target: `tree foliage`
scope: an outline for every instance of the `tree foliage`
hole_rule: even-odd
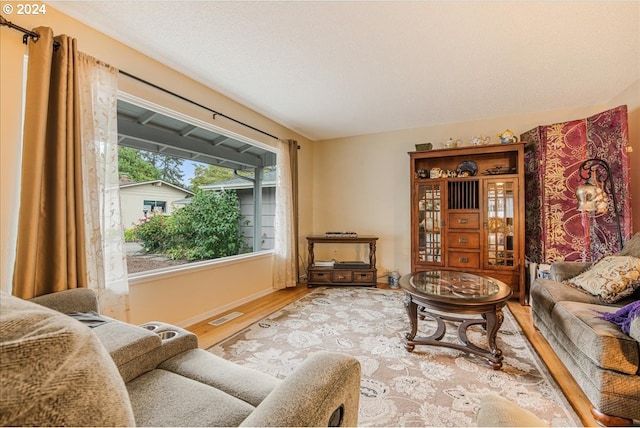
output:
[[[228,180],[233,178],[233,170],[215,165],[195,165],[194,176],[190,180],[190,185],[192,189],[197,189],[203,185],[216,183]]]
[[[161,175],[159,170],[154,165],[143,159],[139,151],[133,148],[118,146],[118,161],[119,177],[122,178],[125,174],[129,180],[133,182],[140,182],[160,179]]]
[[[179,186],[183,186],[184,174],[182,170],[183,159],[178,158],[173,156],[165,155],[161,153],[157,153],[145,151],[139,151],[142,159],[150,163],[159,171],[161,180]]]
[[[178,210],[171,216],[155,215],[147,222],[140,225],[136,228],[136,237],[141,240],[146,251],[166,254],[174,259],[203,260],[229,256],[239,254],[245,250],[240,227],[241,215],[239,201],[235,191],[227,191],[211,192],[199,191],[194,196],[191,203]]]
[[[184,175],[182,171],[182,166],[183,160],[175,157],[164,155],[160,153],[154,153],[127,147],[118,146],[118,165],[120,179],[124,174],[131,182],[139,182],[155,180],[161,180],[179,186],[183,186],[182,182]]]

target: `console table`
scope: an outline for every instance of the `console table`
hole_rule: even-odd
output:
[[[373,286],[377,285],[376,254],[376,242],[379,237],[371,236],[342,237],[312,236],[308,236],[308,287],[320,285],[350,285]],[[362,267],[358,266],[358,263],[346,264],[342,268],[338,262],[333,267],[327,266],[315,266],[314,244],[369,244],[369,259],[368,264],[362,262]]]

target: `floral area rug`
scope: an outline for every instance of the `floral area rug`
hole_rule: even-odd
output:
[[[224,358],[280,378],[285,377],[312,352],[324,350],[350,354],[360,361],[362,369],[359,426],[473,426],[481,397],[488,394],[500,395],[531,411],[554,426],[580,426],[579,419],[565,399],[544,365],[538,358],[515,320],[505,307],[505,321],[498,334],[497,342],[504,355],[502,370],[493,370],[484,359],[456,350],[443,347],[419,345],[410,353],[402,345],[402,337],[410,328],[403,301],[403,292],[351,286],[318,288],[302,298],[208,350]],[[486,342],[482,327],[474,326],[467,331],[469,341],[484,346]],[[419,335],[429,335],[435,323],[427,318],[419,323]],[[448,326],[445,341],[457,341],[457,324]]]

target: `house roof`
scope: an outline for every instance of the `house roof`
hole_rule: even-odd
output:
[[[200,190],[225,190],[229,189],[233,190],[244,189],[252,189],[254,185],[252,181],[237,177],[220,182],[200,186]],[[265,171],[263,178],[262,187],[275,187],[276,177],[276,172],[272,170],[270,171]]]
[[[149,185],[166,186],[171,187],[175,189],[193,196],[194,192],[162,180],[149,180],[151,181],[137,182],[122,182],[121,180],[120,187],[121,189],[126,188],[136,187],[145,185]]]
[[[138,105],[119,99],[117,104],[119,145],[137,149],[204,163],[237,170],[251,170],[257,167],[266,167],[275,165],[276,159],[276,153],[255,144],[251,144],[232,137],[215,132],[202,126],[197,126]]]

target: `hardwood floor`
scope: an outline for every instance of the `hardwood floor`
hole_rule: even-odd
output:
[[[248,326],[303,296],[313,289],[309,289],[304,283],[295,288],[280,290],[251,302],[244,304],[210,319],[191,326],[187,329],[198,336],[200,347],[206,349],[239,332]],[[508,302],[508,308],[516,319],[536,351],[547,366],[580,419],[584,426],[593,427],[599,426],[591,415],[590,408],[590,402],[543,337],[534,327],[531,316],[531,308],[527,306],[521,306],[516,300]],[[208,324],[211,320],[219,318],[234,312],[239,312],[243,314],[218,326]],[[385,284],[378,284],[378,288],[390,288]]]
[[[297,287],[276,291],[251,302],[246,303],[214,317],[201,322],[186,328],[198,336],[199,344],[201,348],[206,349],[231,336],[259,320],[307,294],[311,290],[305,285],[298,285]],[[242,315],[218,326],[207,324],[212,320],[220,318],[234,312],[240,312]]]
[[[583,425],[587,427],[596,427],[600,426],[593,417],[590,410],[591,405],[590,402],[582,390],[575,381],[572,376],[557,356],[541,333],[535,329],[532,319],[530,306],[522,306],[517,301],[511,300],[507,305],[510,311],[514,316],[522,329],[525,335],[547,367],[576,413],[580,418]]]

